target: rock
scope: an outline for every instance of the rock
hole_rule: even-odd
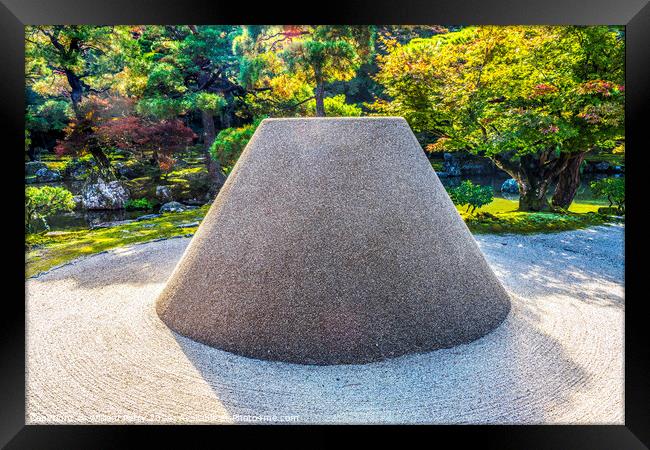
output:
[[[185,223],[177,225],[177,228],[192,228],[197,227],[199,226],[199,222],[193,222],[189,223]]]
[[[66,165],[63,174],[64,178],[70,180],[77,180],[77,181],[85,179],[88,175],[88,173],[92,170],[94,165],[94,161],[89,159],[73,159]]]
[[[444,153],[443,156],[444,160],[443,165],[443,171],[449,176],[461,176],[461,164],[460,159],[453,155],[449,153]]]
[[[132,179],[144,176],[146,171],[142,163],[135,161],[128,161],[126,162],[119,162],[114,165],[116,172],[121,176],[125,178]]]
[[[141,221],[153,219],[158,218],[162,216],[162,214],[148,214],[137,217],[135,220],[137,221]]]
[[[609,163],[605,162],[601,162],[594,165],[594,171],[599,172],[605,172],[609,171],[610,167]]]
[[[500,190],[507,193],[518,194],[519,192],[519,188],[517,183],[515,179],[511,178],[505,181],[504,181],[502,185]]]
[[[72,198],[75,204],[74,210],[77,210],[82,209],[83,205],[83,200],[81,195],[76,195]]]
[[[132,194],[132,198],[135,199],[143,198],[152,199],[156,197],[155,189],[155,185],[149,177],[142,177],[137,179],[122,181],[127,188]]]
[[[92,226],[93,229],[98,228],[106,228],[113,227],[126,224],[132,223],[136,220],[120,220],[118,221],[104,222],[93,225]]]
[[[583,173],[609,174],[612,173],[624,173],[626,168],[622,165],[613,165],[605,161],[596,163],[594,162],[587,162],[583,169]]]
[[[206,202],[205,197],[205,195],[203,199],[197,198],[191,198],[183,202],[187,205],[197,206],[201,206],[205,204]]]
[[[471,157],[461,161],[461,165],[460,170],[463,175],[488,175],[494,173],[496,168],[493,162],[487,158],[475,157]]]
[[[182,212],[187,210],[190,209],[190,208],[178,202],[173,201],[163,204],[160,209],[160,213],[177,212]]]
[[[30,177],[28,182],[33,183],[44,183],[60,181],[62,179],[61,174],[57,171],[48,169],[46,166],[42,168],[38,169],[32,177]]]
[[[47,169],[47,166],[43,163],[39,161],[31,161],[26,163],[25,164],[25,175],[28,176],[32,176],[36,175],[37,171],[41,170],[42,169]]]
[[[156,198],[157,198],[163,202],[168,202],[172,200],[173,199],[171,191],[169,187],[168,186],[160,185],[161,186],[156,186],[155,190]]]
[[[52,237],[62,236],[71,234],[71,232],[67,231],[50,231],[45,233],[45,236]]]
[[[487,175],[497,172],[496,167],[492,161],[487,158],[474,156],[461,153],[454,154],[450,153],[444,153],[443,156],[444,159],[442,172],[448,173],[445,175],[451,177],[463,175]]]
[[[601,207],[597,210],[599,214],[608,215],[620,216],[624,214],[624,211],[623,211],[616,207]]]
[[[83,208],[91,210],[112,210],[124,208],[125,203],[129,198],[128,192],[119,181],[115,181],[105,182],[101,177],[94,183],[85,184],[81,192]]]

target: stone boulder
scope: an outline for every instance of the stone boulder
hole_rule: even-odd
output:
[[[125,162],[117,162],[115,165],[115,169],[118,174],[123,177],[128,179],[132,179],[144,176],[146,172],[145,166],[141,163],[137,161],[127,161]]]
[[[66,165],[63,174],[64,178],[70,180],[75,180],[77,181],[85,179],[88,175],[90,171],[92,171],[95,164],[93,160],[85,159],[73,159]]]
[[[443,171],[446,173],[446,176],[461,176],[461,160],[455,156],[449,153],[444,153]]]
[[[171,191],[169,187],[170,186],[158,185],[160,186],[156,186],[155,190],[156,198],[160,200],[162,202],[168,202],[172,200],[173,200],[172,192]]]
[[[488,175],[496,172],[496,168],[493,162],[487,158],[477,157],[470,157],[462,161],[461,166],[461,173],[464,175]]]
[[[465,153],[444,153],[443,172],[445,176],[452,177],[464,175],[488,175],[497,172],[496,166],[494,164],[490,159],[473,155],[463,154]]]
[[[137,217],[135,220],[139,222],[140,221],[150,220],[153,219],[161,217],[161,214],[148,214]]]
[[[625,211],[616,207],[601,207],[597,210],[599,214],[608,215],[620,216],[625,214]]]
[[[38,171],[42,169],[47,169],[47,166],[43,163],[39,161],[31,161],[26,163],[25,164],[25,175],[28,176],[35,176]]]
[[[610,169],[610,164],[607,162],[600,162],[594,165],[594,171],[597,172],[608,172]]]
[[[35,174],[37,181],[42,183],[59,181],[62,179],[61,175],[59,171],[53,170],[47,168],[43,168],[38,170]]]
[[[505,181],[504,181],[500,189],[503,192],[514,194],[518,194],[519,192],[519,187],[515,179],[511,178]]]
[[[75,203],[74,210],[79,210],[83,209],[83,199],[81,195],[74,195],[73,197],[74,205]]]
[[[81,193],[83,208],[90,210],[110,210],[123,209],[126,201],[130,198],[128,192],[122,184],[118,181],[111,181],[107,182],[100,177],[96,182],[86,184],[82,189]]]
[[[105,228],[110,228],[127,224],[132,223],[136,220],[115,220],[117,221],[102,222],[92,225],[91,226],[92,229]]]
[[[584,164],[583,173],[608,174],[621,174],[625,172],[625,167],[620,165],[613,165],[608,162],[604,161],[598,162],[589,161]]]
[[[178,202],[173,201],[164,204],[161,206],[160,211],[161,213],[176,212],[182,212],[187,210],[191,208]]]
[[[35,161],[33,162],[29,162],[25,164],[25,171],[26,181],[28,184],[35,183],[44,183],[60,181],[62,178],[60,171],[50,169],[42,162]]]
[[[175,227],[180,228],[191,228],[198,227],[200,223],[197,221],[194,222],[186,223],[179,224]]]

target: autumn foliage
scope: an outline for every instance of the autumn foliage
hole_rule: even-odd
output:
[[[198,137],[180,118],[158,119],[135,115],[130,101],[122,98],[104,99],[92,96],[82,102],[80,118],[74,118],[65,130],[65,138],[57,143],[55,151],[58,155],[69,154],[77,155],[92,152],[93,147],[108,149],[114,148],[128,152],[141,159],[149,158],[163,170],[169,170],[174,161],[172,155],[175,151],[185,148]]]

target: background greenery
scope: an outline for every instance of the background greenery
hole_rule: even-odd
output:
[[[266,117],[398,115],[406,118],[472,231],[532,232],[561,230],[601,223],[624,214],[624,29],[612,26],[510,26],[506,27],[370,26],[26,26],[26,129],[25,133],[27,262],[29,275],[75,257],[129,243],[191,233],[228,175],[260,121]],[[511,177],[511,194],[501,193],[501,183]]]

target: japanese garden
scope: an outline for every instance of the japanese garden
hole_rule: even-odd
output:
[[[135,26],[41,25],[25,27],[25,420],[27,424],[159,424],[268,423],[326,424],[625,424],[625,27],[616,26],[521,26],[151,25]]]

